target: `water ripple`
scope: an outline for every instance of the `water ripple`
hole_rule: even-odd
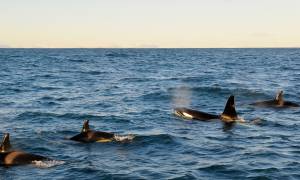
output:
[[[1,133],[10,132],[12,148],[49,157],[63,163],[51,162],[47,164],[38,163],[40,167],[51,167],[41,169],[30,166],[0,167],[0,179],[154,179],[300,179],[300,153],[299,149],[300,133],[299,109],[288,109],[260,108],[249,106],[252,102],[274,98],[277,90],[284,90],[285,98],[291,101],[300,102],[300,75],[299,71],[300,49],[293,49],[0,49],[0,108]],[[235,95],[237,113],[249,123],[235,125],[227,129],[220,121],[207,122],[183,120],[173,115],[172,108],[180,105],[212,113],[222,113],[227,99],[231,94]],[[80,132],[84,119],[89,119],[91,128],[102,131],[113,132],[122,137],[132,134],[136,137],[126,142],[94,143],[82,143],[70,141],[69,138]]]

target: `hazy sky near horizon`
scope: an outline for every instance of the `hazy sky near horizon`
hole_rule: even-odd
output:
[[[0,0],[0,47],[97,47],[196,47],[300,47],[300,0]]]

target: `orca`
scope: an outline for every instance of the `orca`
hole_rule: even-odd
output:
[[[11,146],[10,142],[9,133],[6,133],[3,138],[2,143],[0,147],[0,163],[2,166],[6,166],[19,165],[31,164],[35,161],[40,161],[44,160],[49,161],[50,159],[43,156],[27,153],[22,151],[12,150],[11,151]]]
[[[262,107],[266,107],[281,108],[298,107],[299,107],[299,105],[293,102],[289,101],[285,101],[283,97],[283,91],[279,91],[276,95],[276,97],[275,98],[271,100],[261,101],[249,104],[252,105]]]
[[[71,140],[83,142],[87,143],[94,142],[109,142],[114,140],[115,136],[113,133],[104,132],[100,131],[95,131],[90,129],[89,126],[89,120],[85,120],[82,128],[81,133],[80,133],[76,135],[69,139]]]
[[[219,115],[211,114],[204,112],[194,110],[186,108],[175,108],[174,111],[175,115],[187,119],[191,119],[204,121],[216,119],[219,119],[226,123],[229,123],[234,122],[238,120],[241,120],[237,115],[235,108],[235,104],[234,97],[232,94],[228,99],[224,110],[222,114]]]

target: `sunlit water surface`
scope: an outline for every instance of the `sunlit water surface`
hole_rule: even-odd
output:
[[[26,166],[0,167],[0,179],[229,179],[300,179],[300,114],[298,108],[284,109],[255,108],[247,104],[258,100],[273,99],[277,90],[284,90],[286,99],[300,103],[300,49],[0,49],[0,128],[1,136],[6,132],[10,132],[12,146],[17,149],[49,157],[58,161]],[[217,114],[222,112],[227,99],[231,94],[235,95],[237,113],[247,121],[259,118],[260,124],[237,124],[231,128],[225,128],[220,121],[204,122],[183,120],[173,115],[172,108],[182,106]],[[85,144],[71,141],[66,139],[80,132],[84,119],[89,119],[92,129],[111,132],[121,135],[134,134],[135,138],[130,142],[93,143]]]

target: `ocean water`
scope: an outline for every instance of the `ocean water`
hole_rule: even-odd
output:
[[[49,157],[56,160],[27,166],[0,167],[0,179],[300,179],[300,108],[282,109],[258,108],[247,105],[258,100],[272,99],[278,90],[284,90],[286,100],[300,103],[300,49],[0,49],[0,128],[1,136],[6,132],[10,132],[12,148]],[[235,95],[237,113],[248,122],[254,119],[259,119],[259,124],[236,124],[229,128],[219,121],[208,122],[184,120],[173,115],[172,108],[180,106],[189,107],[194,109],[217,114],[222,112],[227,99],[231,94]],[[93,143],[86,144],[71,141],[67,139],[80,132],[84,119],[89,119],[91,127],[96,130],[113,132],[119,135],[135,135],[134,139],[129,142]]]

